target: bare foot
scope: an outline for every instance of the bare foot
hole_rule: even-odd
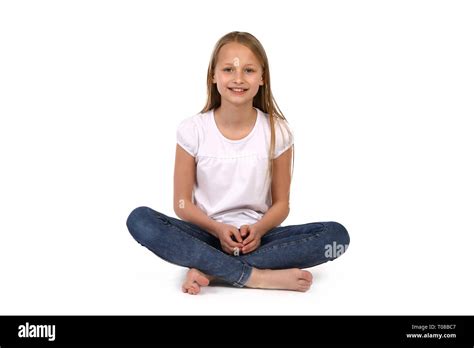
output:
[[[245,286],[253,288],[276,289],[300,291],[304,292],[308,290],[312,284],[312,275],[309,271],[305,271],[297,268],[291,269],[275,270],[259,269],[253,268],[251,275]]]
[[[194,268],[190,268],[188,272],[185,280],[182,286],[182,292],[194,295],[199,293],[201,287],[209,285],[210,281],[214,279],[214,277],[205,274]]]

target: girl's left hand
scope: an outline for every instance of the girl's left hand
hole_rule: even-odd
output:
[[[255,227],[255,224],[251,225],[242,225],[239,230],[243,239],[243,243],[244,247],[242,249],[242,253],[246,254],[251,252],[255,250],[260,246],[261,242],[262,233]]]

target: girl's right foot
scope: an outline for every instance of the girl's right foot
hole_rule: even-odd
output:
[[[292,269],[272,270],[253,268],[251,275],[245,286],[253,288],[272,289],[291,290],[305,292],[312,286],[312,275],[310,272],[296,268]]]
[[[199,293],[202,286],[208,286],[213,277],[207,275],[194,268],[190,268],[188,272],[185,280],[182,286],[182,292],[194,295]]]

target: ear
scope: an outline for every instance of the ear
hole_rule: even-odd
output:
[[[263,76],[262,76],[260,81],[259,84],[260,85],[264,85]]]
[[[215,83],[216,83],[215,75],[213,75],[212,82]]]

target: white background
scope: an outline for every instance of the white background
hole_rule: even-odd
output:
[[[474,314],[473,250],[473,127],[470,119],[474,116],[474,4],[468,1],[240,1],[1,1],[0,5],[0,144],[1,158],[0,203],[0,314],[470,314]],[[273,94],[295,133],[295,168],[291,199],[291,213],[283,225],[334,220],[346,225],[352,240],[347,253],[337,260],[311,269],[316,281],[308,293],[246,289],[218,286],[207,288],[197,297],[179,292],[186,269],[164,262],[132,239],[124,223],[132,209],[144,204],[173,217],[172,194],[176,127],[181,120],[200,111],[204,105],[206,70],[213,46],[220,37],[233,30],[249,31],[263,43],[270,61]]]

